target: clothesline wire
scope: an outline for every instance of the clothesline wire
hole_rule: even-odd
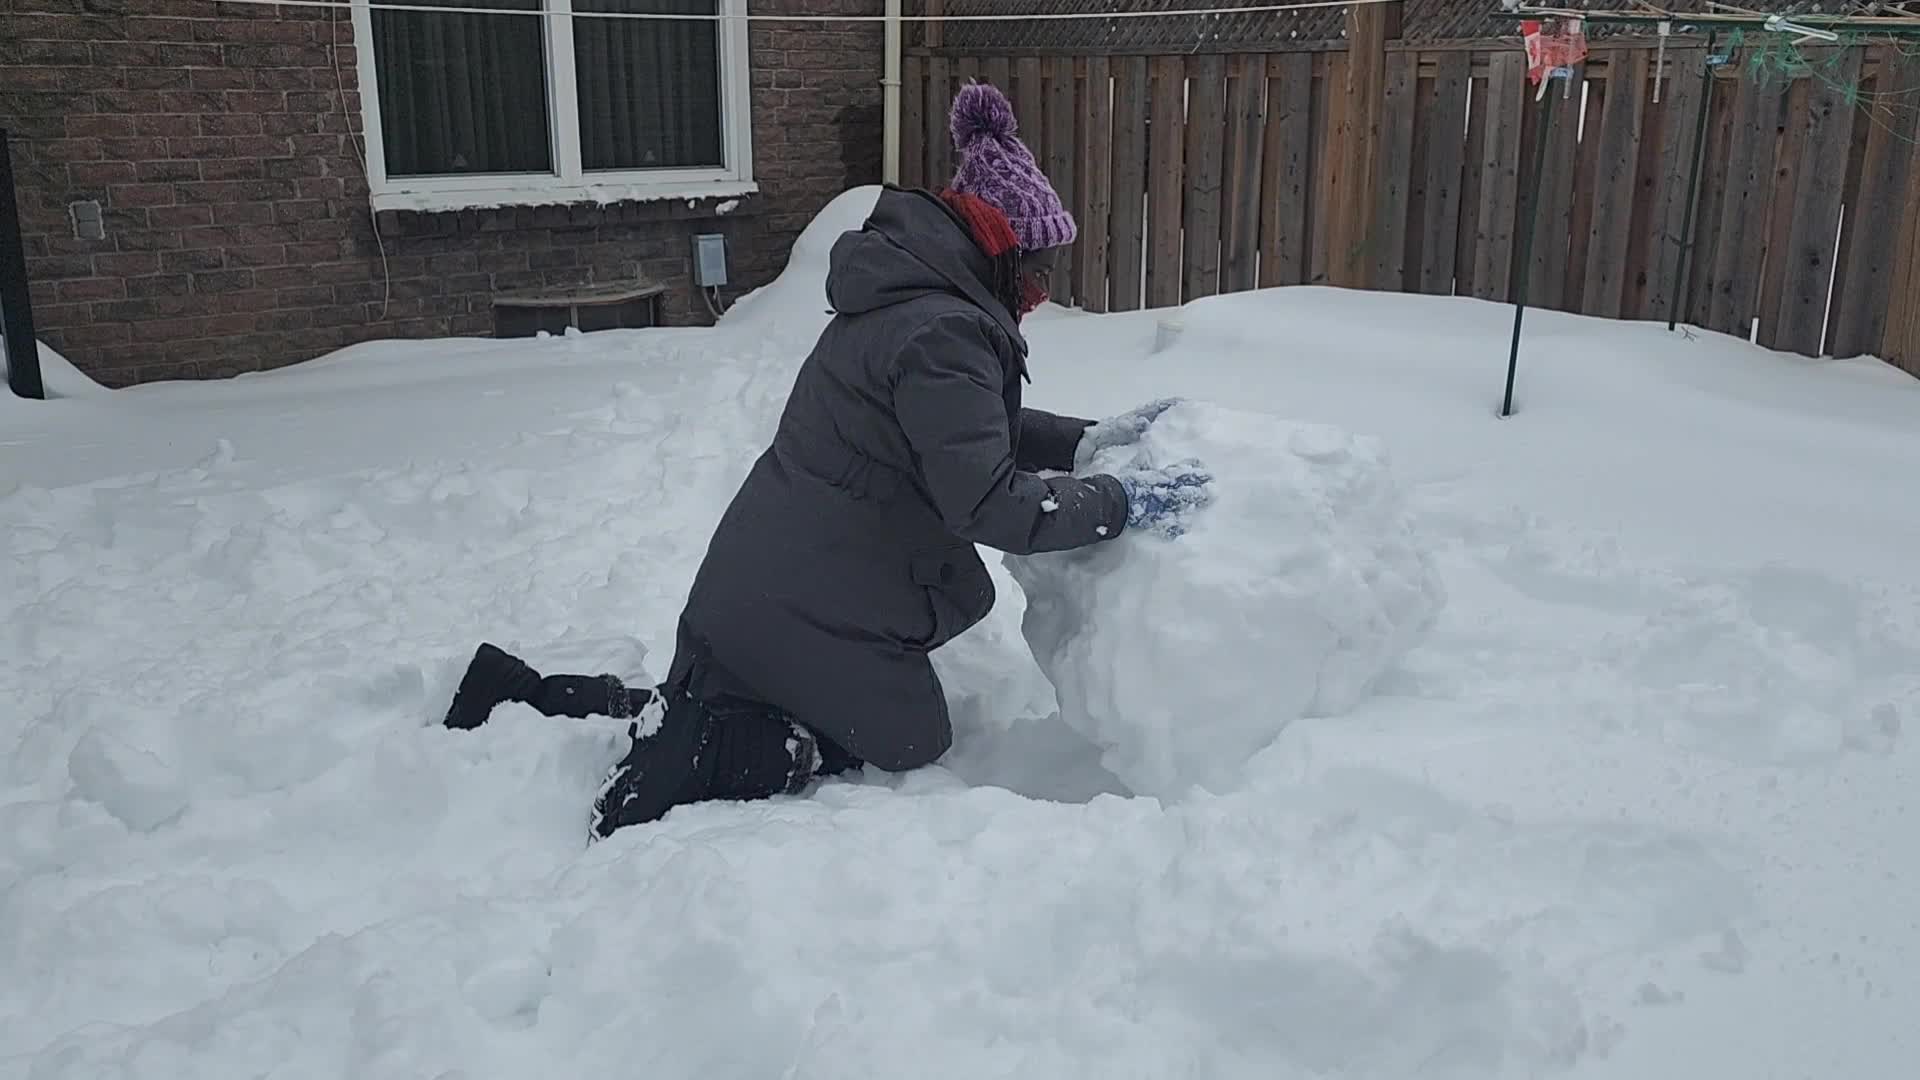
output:
[[[681,13],[549,11],[542,8],[501,9],[459,5],[395,3],[376,0],[363,4],[348,0],[214,0],[220,4],[276,8],[365,9],[396,12],[657,21],[883,23],[888,17],[879,15],[743,13]],[[1238,15],[1371,6],[1398,0],[1294,0],[1285,3],[1148,10],[945,15],[900,15],[900,22],[1007,22],[1101,20]]]

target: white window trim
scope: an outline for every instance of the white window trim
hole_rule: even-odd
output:
[[[545,0],[545,15],[550,108],[549,125],[556,168],[553,173],[391,178],[386,173],[369,0],[353,0],[352,14],[369,187],[375,210],[451,211],[509,206],[737,198],[758,191],[752,172],[750,56],[745,0],[716,0],[720,14],[732,16],[720,21],[719,49],[724,164],[722,168],[583,173],[580,162],[578,103],[575,93],[572,0]]]

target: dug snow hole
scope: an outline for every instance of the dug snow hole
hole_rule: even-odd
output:
[[[1055,689],[1065,723],[1103,749],[1103,764],[1139,795],[1177,796],[1196,786],[1222,793],[1239,783],[1240,767],[1298,717],[1345,714],[1368,694],[1378,678],[1425,635],[1445,601],[1440,575],[1411,522],[1382,442],[1329,426],[1291,422],[1199,402],[1180,402],[1163,414],[1137,441],[1101,449],[1083,459],[1076,472],[1138,475],[1197,461],[1212,477],[1209,503],[1187,513],[1180,530],[1132,529],[1115,541],[1077,550],[1007,558],[1008,568],[1028,598],[1023,633]]]

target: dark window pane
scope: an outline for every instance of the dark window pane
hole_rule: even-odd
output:
[[[393,11],[377,7],[371,12],[386,172],[394,177],[504,173],[552,172],[544,49],[545,19],[537,15]],[[436,6],[478,7],[508,11],[539,11],[541,0],[383,0],[388,3]]]
[[[722,25],[714,19],[682,20],[591,18],[590,13],[623,12],[714,15],[716,0],[575,0],[574,34],[583,168],[590,171],[715,167],[724,166],[719,43]]]

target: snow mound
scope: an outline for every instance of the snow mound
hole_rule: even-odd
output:
[[[795,240],[785,268],[773,282],[738,299],[718,324],[730,330],[755,330],[783,338],[816,336],[830,314],[826,288],[831,250],[843,234],[863,228],[883,189],[875,184],[851,189],[837,196],[817,214]]]
[[[101,804],[108,812],[132,830],[150,830],[175,818],[189,803],[189,795],[177,781],[173,770],[159,757],[95,727],[82,736],[69,757],[69,771],[77,797]]]
[[[43,389],[48,399],[88,397],[111,393],[108,389],[83,373],[61,354],[43,342],[36,342]],[[0,383],[5,383],[9,374],[8,359],[4,341],[0,341]]]
[[[1177,539],[1141,529],[1094,548],[1008,559],[1009,570],[1028,597],[1023,633],[1056,690],[1065,722],[1104,749],[1104,764],[1136,793],[1172,796],[1194,785],[1222,792],[1238,782],[1240,767],[1296,718],[1346,713],[1368,694],[1379,677],[1427,633],[1445,600],[1439,574],[1409,519],[1382,443],[1324,425],[1293,423],[1204,403],[1180,403],[1168,410],[1134,442],[1100,449],[1079,471],[1137,475],[1196,459],[1213,477],[1211,503],[1194,513]]]

